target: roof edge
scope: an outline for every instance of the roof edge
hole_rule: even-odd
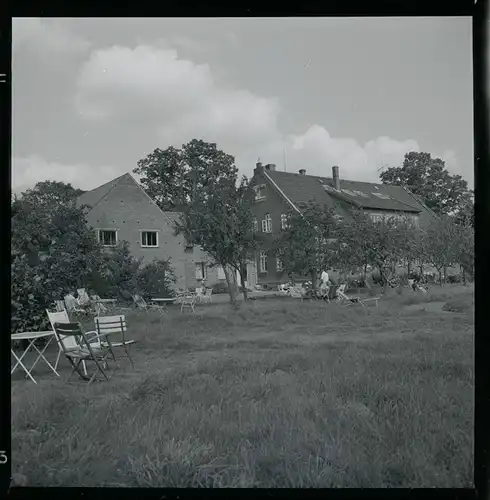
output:
[[[277,191],[291,206],[291,207],[299,213],[302,213],[299,209],[292,201],[277,184],[268,174],[264,169],[262,173],[264,174],[264,175]]]

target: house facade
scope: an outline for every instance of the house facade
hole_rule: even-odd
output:
[[[189,245],[182,235],[174,235],[174,226],[180,215],[179,213],[162,211],[130,174],[128,173],[81,195],[76,201],[81,205],[90,205],[86,215],[88,223],[96,233],[101,245],[112,248],[120,241],[128,241],[131,253],[137,258],[142,257],[144,262],[150,262],[154,259],[170,259],[171,265],[177,278],[176,288],[190,289],[204,285],[208,286],[225,281],[224,271],[218,267],[211,267],[212,259],[197,246]]]
[[[332,177],[323,177],[307,175],[304,168],[297,173],[277,171],[274,164],[263,165],[258,162],[250,183],[253,207],[255,230],[263,233],[263,242],[262,249],[256,253],[255,264],[258,284],[271,285],[285,282],[288,278],[280,261],[270,249],[273,241],[282,230],[286,229],[287,214],[292,211],[301,212],[301,206],[305,203],[316,203],[333,209],[337,215],[346,220],[350,217],[351,209],[355,207],[361,209],[375,220],[386,216],[405,217],[411,218],[416,226],[424,229],[436,215],[404,187],[340,179],[339,166],[332,167]]]

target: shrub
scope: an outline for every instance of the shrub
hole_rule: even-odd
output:
[[[228,287],[226,283],[222,283],[218,282],[212,285],[213,294],[227,294],[228,292]]]
[[[151,297],[171,297],[175,295],[172,285],[177,281],[173,270],[170,264],[170,260],[161,260],[155,259],[141,268],[140,268],[137,275],[137,287],[140,293],[144,296]]]

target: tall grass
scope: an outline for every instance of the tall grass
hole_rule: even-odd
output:
[[[25,477],[29,485],[90,486],[233,487],[470,487],[472,479],[473,447],[473,359],[471,315],[459,315],[404,312],[394,295],[381,301],[379,308],[341,307],[336,304],[302,303],[291,300],[248,303],[235,313],[226,305],[198,308],[195,316],[172,311],[166,316],[136,314],[127,316],[135,340],[135,370],[126,363],[121,373],[114,369],[111,380],[88,387],[76,380],[68,384],[45,375],[39,386],[23,380],[14,381],[12,392],[12,442],[14,472]],[[60,373],[65,380],[69,372],[66,366]]]

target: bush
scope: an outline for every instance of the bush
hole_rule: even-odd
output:
[[[138,290],[144,297],[173,297],[175,293],[172,287],[177,281],[173,270],[170,264],[170,260],[162,260],[154,259],[153,261],[143,266],[138,272],[136,281]]]
[[[212,285],[213,294],[227,294],[228,292],[228,287],[226,283],[222,283],[218,282]]]
[[[449,275],[447,279],[447,282],[451,284],[460,283],[461,283],[462,279],[461,275],[457,274],[455,275]]]

